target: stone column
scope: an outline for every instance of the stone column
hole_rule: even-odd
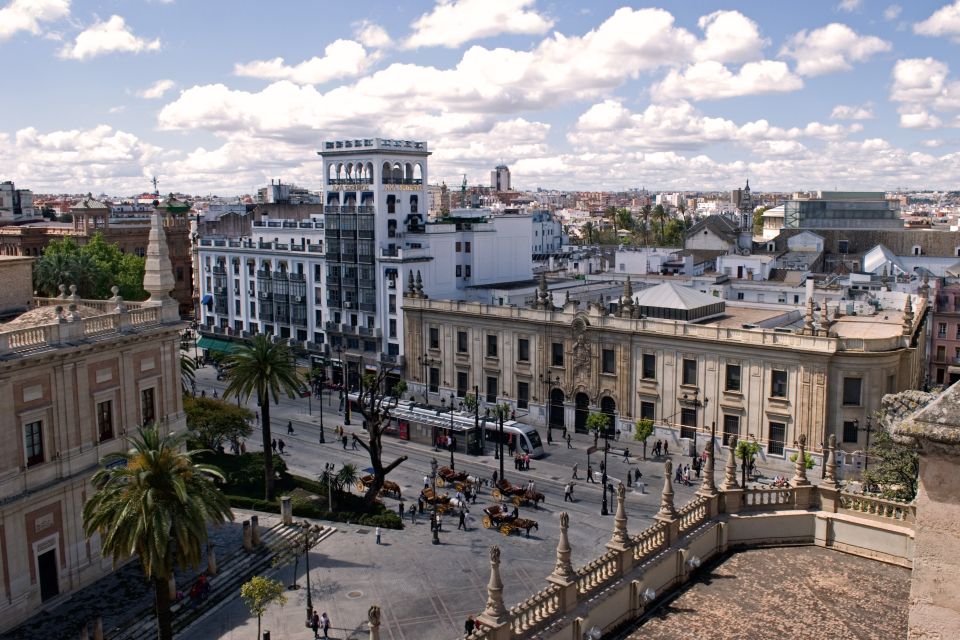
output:
[[[836,434],[830,434],[828,442],[828,447],[824,459],[824,478],[818,488],[820,509],[825,512],[836,513],[839,502],[839,493],[840,487],[836,477]]]
[[[726,463],[724,473],[724,480],[720,487],[722,493],[720,506],[724,513],[736,513],[739,509],[742,499],[743,492],[738,483],[737,478],[737,465],[736,454],[738,442],[737,436],[733,435],[729,442],[729,454]]]
[[[798,450],[794,476],[789,483],[794,489],[794,506],[798,509],[808,509],[811,503],[812,486],[807,477],[806,468],[806,438],[805,434],[800,434],[797,441]]]
[[[493,629],[492,640],[498,640],[510,637],[509,618],[509,613],[503,602],[503,584],[499,573],[500,555],[500,548],[495,545],[490,547],[490,576],[487,588],[488,597],[485,609],[478,618],[483,625]]]
[[[280,498],[281,506],[281,517],[283,525],[293,525],[292,501],[290,496],[283,496]]]
[[[718,494],[717,488],[715,482],[715,422],[711,427],[711,434],[707,450],[707,460],[703,475],[702,483],[697,492],[698,496],[709,498],[709,505],[708,509],[710,517],[715,516],[718,510],[716,498]]]
[[[368,614],[369,640],[380,640],[380,624],[381,614],[379,606],[373,604],[368,610]]]
[[[258,515],[254,515],[250,517],[251,544],[255,547],[260,545],[260,539],[259,522]]]
[[[243,548],[249,552],[253,550],[250,523],[249,519],[242,522],[243,544]]]
[[[567,512],[560,512],[560,534],[556,551],[556,563],[554,571],[547,577],[547,581],[560,587],[561,604],[560,608],[562,612],[566,613],[573,610],[577,604],[576,574],[571,561],[571,549],[568,538],[569,516]]]
[[[213,576],[217,575],[218,570],[215,550],[215,546],[213,542],[207,542],[207,571],[208,575]]]
[[[668,530],[668,544],[673,544],[679,536],[679,523],[676,510],[674,506],[674,494],[672,480],[673,467],[671,459],[667,459],[664,463],[664,483],[661,498],[661,502],[659,510],[654,519],[669,525]]]
[[[627,530],[627,518],[625,512],[625,501],[626,489],[621,481],[617,487],[617,508],[614,523],[614,527],[612,539],[606,546],[610,548],[622,549],[629,544],[629,538]]]

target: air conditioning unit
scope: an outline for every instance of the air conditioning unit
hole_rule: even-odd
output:
[[[351,309],[353,303],[349,302],[344,302],[344,308]]]
[[[299,303],[302,302],[303,302],[303,296],[295,296],[294,299],[294,301]]]

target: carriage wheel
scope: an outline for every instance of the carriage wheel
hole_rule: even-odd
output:
[[[437,475],[436,480],[436,486],[439,487],[444,487],[445,485],[445,481],[442,476]]]
[[[492,524],[492,520],[491,519],[488,515],[484,515],[483,519],[482,520],[483,527],[488,529],[491,528]]]
[[[516,507],[520,507],[523,503],[523,498],[520,496],[517,496],[513,497],[512,502]]]
[[[509,536],[512,530],[513,526],[509,524],[505,524],[501,526],[500,531],[504,536]]]
[[[499,489],[495,487],[492,492],[493,498],[498,501],[502,500],[502,495]]]

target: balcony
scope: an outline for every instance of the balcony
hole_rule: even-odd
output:
[[[382,180],[382,184],[389,185],[395,184],[398,185],[422,185],[422,179],[402,178],[384,177]]]

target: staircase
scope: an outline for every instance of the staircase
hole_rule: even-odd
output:
[[[290,540],[296,535],[298,527],[278,524],[262,532],[261,544],[249,553],[241,547],[225,557],[218,559],[218,573],[209,580],[210,590],[207,598],[193,607],[188,596],[171,606],[174,636],[186,630],[195,620],[217,608],[228,599],[239,595],[240,586],[253,575],[265,573],[272,569],[272,562],[275,554],[271,550]],[[154,640],[157,636],[155,609],[151,607],[139,612],[130,624],[109,630],[105,635],[106,640]],[[324,526],[317,544],[329,537],[337,530],[333,527]],[[184,593],[189,591],[190,585],[177,585]]]

